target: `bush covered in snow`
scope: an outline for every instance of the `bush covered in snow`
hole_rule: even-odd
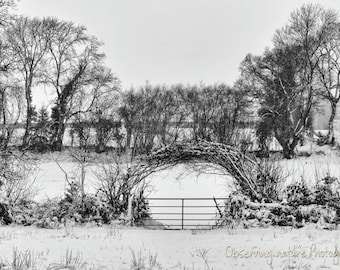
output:
[[[315,223],[319,228],[328,229],[336,228],[340,221],[340,200],[339,187],[337,178],[326,175],[314,188],[310,188],[302,181],[287,186],[285,190],[285,198],[281,201],[269,203],[264,202],[255,202],[250,200],[247,196],[238,194],[231,194],[225,202],[223,215],[220,220],[220,225],[228,225],[231,221],[246,228],[255,227],[266,227],[272,225],[283,226],[302,227],[307,223]]]
[[[42,228],[58,228],[69,221],[75,224],[93,223],[99,225],[104,224],[108,224],[112,222],[126,224],[133,222],[136,223],[145,218],[149,217],[147,202],[142,193],[132,199],[131,218],[127,214],[128,210],[117,212],[101,197],[96,195],[87,194],[82,198],[77,191],[76,185],[69,188],[64,198],[49,200],[41,203],[33,202],[25,202],[18,204],[13,204],[2,202],[0,204],[0,223],[5,225],[12,224],[22,225],[26,226],[35,225]]]

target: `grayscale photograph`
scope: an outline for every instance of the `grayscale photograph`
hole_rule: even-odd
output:
[[[289,270],[340,269],[340,107],[340,0],[4,0],[0,0],[0,270],[239,270],[285,269]]]

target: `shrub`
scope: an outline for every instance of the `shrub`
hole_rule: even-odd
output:
[[[30,139],[28,149],[34,152],[43,153],[50,151],[50,143],[48,138],[44,136],[40,135],[36,136],[34,136]]]
[[[282,192],[282,186],[287,176],[278,162],[274,159],[262,159],[258,162],[257,171],[258,169],[257,175],[258,175],[256,183],[257,184],[258,192],[262,196],[262,200],[268,202],[277,201],[280,193]]]
[[[51,125],[49,114],[47,108],[43,106],[37,111],[36,110],[34,106],[33,113],[33,120],[35,123],[33,127],[31,127],[31,129],[32,135],[30,136],[28,148],[29,150],[37,152],[42,153],[49,151],[50,151],[50,140],[52,133]]]
[[[76,183],[73,182],[67,190],[65,197],[58,203],[59,211],[58,219],[70,219],[81,223],[90,221],[94,221],[98,223],[107,223],[115,217],[112,208],[105,202],[103,198],[98,195],[82,194],[80,186]]]
[[[115,157],[107,164],[104,163],[100,164],[99,168],[95,173],[98,180],[97,194],[99,195],[112,211],[113,215],[118,216],[128,213],[129,203],[130,197],[132,200],[132,218],[134,221],[138,221],[148,216],[147,213],[148,209],[146,200],[144,194],[148,186],[144,180],[154,171],[154,168],[140,163],[128,163],[119,157]]]
[[[136,224],[137,224],[145,219],[150,217],[148,203],[144,195],[145,188],[141,188],[137,193],[137,194],[133,196],[132,201],[132,215],[133,223]]]
[[[249,198],[241,194],[237,193],[232,193],[227,199],[224,203],[223,212],[221,216],[220,215],[220,219],[217,223],[217,225],[228,225],[226,226],[234,225],[235,222],[240,223],[243,219],[250,218],[248,217],[252,214],[250,213],[245,210],[246,206],[246,202],[249,202],[250,200]]]
[[[0,197],[5,198],[11,204],[18,204],[32,200],[34,196],[36,191],[33,184],[34,184],[35,180],[33,176],[35,172],[36,167],[35,163],[30,160],[24,155],[20,155],[20,156],[10,152],[0,152]]]
[[[340,208],[340,183],[338,179],[327,174],[326,176],[317,183],[315,193],[315,203],[319,204],[320,205],[331,205],[337,207],[335,208]]]
[[[302,179],[301,181],[294,183],[291,184],[286,187],[285,191],[287,198],[288,204],[293,206],[310,204],[314,202],[313,194],[312,190],[308,187],[304,180]]]
[[[55,228],[59,226],[59,213],[58,200],[54,199],[55,200],[48,200],[42,203],[28,202],[23,203],[9,206],[12,217],[12,223],[27,226],[32,225],[36,225],[43,228]]]
[[[0,224],[4,224],[7,225],[12,223],[13,222],[13,218],[11,214],[10,213],[8,204],[5,202],[0,202]]]
[[[318,132],[317,135],[317,145],[322,146],[327,144],[328,142],[329,141],[327,136],[322,134],[320,133],[322,132]]]

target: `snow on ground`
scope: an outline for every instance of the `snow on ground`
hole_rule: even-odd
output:
[[[224,175],[204,174],[200,174],[183,165],[179,165],[171,170],[167,170],[155,173],[149,177],[151,185],[150,197],[226,197],[230,192],[231,178]],[[307,183],[313,184],[317,180],[329,174],[332,176],[340,176],[340,156],[338,152],[331,150],[329,146],[317,146],[313,144],[308,144],[297,149],[300,156],[290,160],[279,160],[278,162],[287,177],[287,183],[299,180],[303,178]],[[39,159],[39,171],[36,177],[36,185],[41,192],[36,196],[37,201],[52,197],[62,196],[67,186],[63,170],[67,173],[70,180],[76,180],[72,178],[77,172],[77,164],[65,155],[57,156],[46,155]],[[95,177],[92,172],[96,170],[96,165],[90,163],[87,167],[87,174],[85,183],[87,191],[94,192],[96,183]],[[55,160],[59,162],[59,167]]]
[[[149,197],[220,197],[224,197],[231,191],[228,187],[231,180],[224,175],[202,174],[194,172],[183,165],[179,165],[172,169],[158,172],[150,176],[147,181],[150,182]],[[39,169],[36,178],[36,185],[41,191],[36,197],[37,201],[58,196],[62,196],[67,186],[65,178],[65,171],[70,180],[75,180],[74,175],[77,175],[77,164],[69,160],[59,160],[57,164],[53,159],[43,159],[38,163]],[[89,192],[94,192],[96,184],[96,179],[93,173],[96,169],[96,165],[87,165],[86,187]]]
[[[149,177],[151,187],[149,197],[226,197],[231,191],[230,185],[232,181],[229,176],[205,173],[201,174],[183,165],[178,165],[175,168],[155,173]],[[287,177],[287,183],[299,180],[302,178],[308,183],[314,183],[316,180],[326,176],[328,172],[331,176],[340,176],[340,154],[336,151],[332,150],[329,146],[318,146],[310,143],[298,148],[298,152],[300,156],[290,160],[279,160],[278,162]],[[37,201],[52,197],[62,196],[67,186],[63,170],[67,173],[70,180],[75,180],[74,176],[79,175],[78,165],[71,158],[64,154],[56,154],[52,155],[46,154],[40,158],[38,162],[39,170],[36,176],[36,185],[40,191],[36,197]],[[95,163],[88,165],[85,185],[88,192],[94,192],[96,183],[93,173],[96,169]]]
[[[339,150],[332,149],[328,146],[318,146],[314,144],[309,144],[298,148],[298,152],[301,156],[288,160],[283,159],[278,161],[287,176],[287,184],[296,181],[303,179],[308,184],[313,185],[327,175],[338,177],[340,180],[340,155]]]
[[[189,270],[208,269],[222,270],[227,269],[340,269],[340,251],[338,250],[340,242],[340,234],[339,230],[329,231],[324,231],[309,227],[301,229],[282,228],[242,229],[219,229],[208,231],[192,230],[176,231],[150,230],[139,228],[121,228],[110,226],[104,227],[78,227],[64,228],[56,230],[40,229],[32,227],[0,227],[0,257],[2,262],[6,264],[12,261],[13,249],[21,253],[29,253],[33,255],[37,269],[47,269],[47,265],[54,264],[65,265],[67,251],[72,257],[70,264],[86,265],[88,269],[185,269]],[[74,268],[59,267],[54,269],[82,269]],[[135,256],[135,268],[134,263],[133,256]],[[140,266],[136,267],[138,261]]]

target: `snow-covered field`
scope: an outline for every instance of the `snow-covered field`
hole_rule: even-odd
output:
[[[230,180],[224,176],[209,174],[201,174],[190,171],[186,171],[186,166],[179,165],[173,169],[155,173],[148,178],[150,185],[149,193],[151,197],[214,197],[226,196],[228,193],[228,184]],[[57,163],[52,160],[40,161],[38,173],[35,175],[36,179],[36,185],[40,191],[35,198],[39,200],[58,196],[62,196],[66,187],[65,174],[59,167]],[[86,180],[86,191],[93,192],[96,185],[96,180],[92,172],[95,170],[95,164],[87,168],[88,174]],[[73,174],[76,170],[77,164],[70,161],[58,161],[59,164],[71,180]]]
[[[149,197],[227,197],[231,190],[230,185],[232,182],[231,178],[225,175],[203,173],[198,173],[183,165],[179,165],[174,168],[155,173],[148,178],[150,184]],[[298,149],[299,156],[290,160],[279,160],[278,162],[287,178],[287,183],[303,179],[308,183],[312,184],[317,180],[329,174],[332,176],[340,176],[340,155],[336,151],[332,150],[327,146],[306,145]],[[37,173],[35,174],[36,182],[36,186],[40,192],[36,195],[36,200],[40,200],[63,195],[67,186],[65,179],[65,173],[67,173],[69,180],[73,180],[73,177],[77,175],[77,164],[70,159],[63,156],[59,157],[57,154],[53,156],[47,154],[39,160]],[[96,165],[91,164],[86,167],[87,172],[85,185],[88,192],[94,192],[96,184],[96,180],[92,172],[96,170]],[[305,156],[305,153],[314,153],[310,156]]]
[[[287,184],[293,181],[298,181],[302,179],[308,184],[313,185],[315,184],[317,180],[320,180],[328,174],[332,176],[338,177],[340,180],[340,154],[339,150],[332,149],[328,146],[318,146],[313,144],[309,144],[298,148],[298,152],[299,156],[293,159],[287,160],[279,160],[278,162],[285,173],[286,177]],[[310,154],[312,156],[306,156]]]
[[[138,228],[123,228],[109,226],[105,227],[74,227],[55,230],[39,229],[32,227],[0,227],[0,260],[5,264],[13,262],[13,251],[20,255],[27,254],[31,256],[36,267],[26,269],[49,269],[48,265],[56,267],[51,269],[175,269],[189,270],[210,269],[220,270],[229,269],[339,269],[340,265],[340,232],[336,230],[332,231],[324,231],[309,227],[301,229],[279,228],[253,229],[249,230],[241,229],[218,229],[210,231],[189,230],[177,231],[150,230]]]

